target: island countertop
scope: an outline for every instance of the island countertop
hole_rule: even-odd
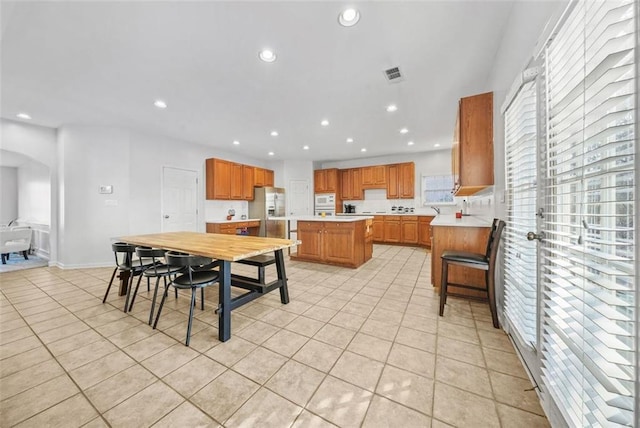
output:
[[[433,219],[430,224],[432,226],[464,227],[491,227],[493,221],[484,217],[471,215],[460,218],[456,218],[454,214],[440,214]]]
[[[353,222],[366,220],[373,219],[373,216],[324,216],[303,215],[299,216],[270,217],[269,216],[268,220],[274,220],[297,221],[305,221],[328,222]]]
[[[258,221],[259,223],[260,219],[259,218],[241,219],[235,219],[235,218],[231,220],[206,220],[206,223],[225,224],[237,223],[246,222],[253,222]]]

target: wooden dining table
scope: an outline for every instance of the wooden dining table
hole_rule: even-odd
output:
[[[161,233],[118,237],[118,241],[138,245],[175,251],[212,258],[220,261],[219,268],[220,279],[219,288],[219,302],[217,310],[219,324],[218,329],[219,340],[225,342],[231,337],[231,311],[275,289],[279,289],[282,304],[288,304],[289,300],[283,250],[298,245],[298,241],[286,239],[259,237],[251,236],[192,232],[167,232]],[[274,253],[277,273],[277,280],[264,284],[257,280],[231,273],[231,263],[267,253]],[[248,292],[232,298],[231,296],[231,286],[243,288]]]

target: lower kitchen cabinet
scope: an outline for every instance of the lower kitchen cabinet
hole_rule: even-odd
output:
[[[487,242],[491,227],[432,226],[433,239],[432,254],[431,258],[432,264],[431,272],[432,276],[432,283],[435,288],[439,289],[441,284],[441,274],[442,266],[441,255],[446,250],[451,250],[464,251],[485,254]],[[449,265],[448,274],[449,282],[466,285],[483,286],[485,271],[453,265]],[[469,296],[480,297],[486,297],[486,293],[461,288],[449,285],[448,292]]]
[[[434,217],[435,216],[419,216],[418,223],[418,244],[421,246],[431,247],[431,228],[430,224]]]
[[[323,240],[324,222],[308,222],[298,221],[297,226],[297,239],[302,242],[297,248],[297,258],[313,261],[321,261],[323,258]]]
[[[374,216],[372,224],[373,230],[373,234],[372,238],[374,242],[384,242],[384,216]]]
[[[401,216],[401,242],[408,244],[418,244],[418,216]]]
[[[298,221],[297,228],[297,236],[301,243],[298,247],[296,256],[291,255],[292,259],[319,262],[334,265],[350,267],[358,267],[370,258],[372,253],[372,235],[367,244],[366,237],[367,229],[373,231],[372,224],[367,225],[367,220],[346,222],[322,221]]]
[[[372,238],[373,242],[382,243],[392,243],[412,245],[418,245],[427,247],[431,246],[429,230],[429,225],[434,216],[406,215],[384,215],[380,216],[374,216],[373,223],[373,234]]]

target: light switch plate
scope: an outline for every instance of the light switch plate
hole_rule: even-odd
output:
[[[113,192],[113,186],[111,185],[101,185],[99,189],[99,193],[102,194],[112,194]]]

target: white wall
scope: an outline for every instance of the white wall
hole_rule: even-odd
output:
[[[18,216],[22,222],[35,223],[42,225],[50,225],[51,217],[51,187],[50,168],[42,163],[33,160],[21,165],[18,169]]]
[[[281,175],[282,177],[281,187],[289,188],[289,183],[293,180],[306,180],[309,186],[308,197],[308,206],[309,208],[307,214],[313,214],[314,204],[314,195],[313,188],[314,184],[313,163],[310,161],[288,160],[284,162]],[[291,204],[289,195],[287,196],[287,210]]]
[[[162,167],[167,166],[197,171],[199,177],[198,230],[204,231],[208,211],[217,207],[216,201],[205,201],[205,158],[215,157],[257,166],[265,166],[264,162],[221,151],[211,147],[143,134],[123,129],[106,127],[73,125],[60,127],[58,135],[59,189],[61,199],[60,218],[59,264],[63,267],[81,267],[111,265],[113,261],[110,245],[113,239],[123,235],[159,232],[161,228],[161,203]],[[100,185],[113,185],[113,194],[99,194]]]
[[[0,192],[1,196],[0,203],[0,224],[7,224],[18,217],[18,175],[16,167],[0,167]]]

